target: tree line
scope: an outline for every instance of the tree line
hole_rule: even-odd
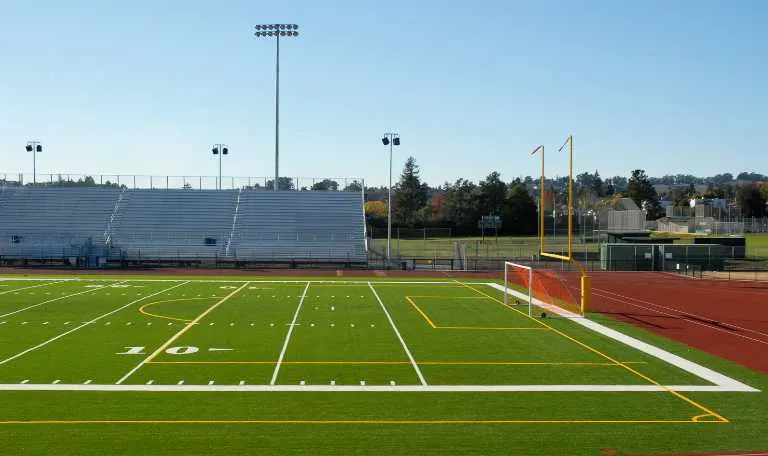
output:
[[[537,229],[538,203],[539,194],[543,192],[544,213],[549,217],[567,216],[567,176],[546,179],[543,190],[538,180],[528,176],[504,182],[498,172],[493,171],[477,184],[467,179],[461,178],[438,187],[431,187],[421,179],[419,167],[413,157],[409,157],[393,190],[392,215],[394,225],[408,227],[454,227],[460,231],[478,230],[478,223],[482,216],[500,216],[502,220],[501,232],[507,234],[535,234]],[[724,198],[738,207],[742,215],[748,217],[762,217],[766,215],[766,202],[768,198],[768,176],[756,173],[741,173],[736,176],[741,185],[735,185],[733,175],[726,173],[703,179],[688,175],[665,176],[661,178],[651,178],[643,169],[634,169],[629,177],[617,176],[603,179],[598,171],[581,173],[575,176],[573,184],[575,209],[583,213],[593,213],[604,208],[615,208],[622,198],[628,198],[645,211],[648,219],[653,220],[665,216],[661,202],[665,200],[676,206],[688,206],[690,198]],[[365,208],[368,221],[375,226],[386,225],[388,191],[386,187],[367,187]],[[654,186],[671,181],[672,188],[659,194]],[[707,184],[705,191],[697,190],[697,185]]]

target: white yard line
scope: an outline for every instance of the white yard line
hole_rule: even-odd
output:
[[[49,299],[40,303],[32,305],[4,314],[0,314],[0,318],[9,316],[20,313],[29,309],[35,308],[46,304],[76,296],[101,290],[105,288],[95,287],[84,291],[62,296],[55,298]],[[122,281],[116,283],[118,284],[125,283],[127,280]]]
[[[463,392],[489,393],[494,392],[664,392],[671,390],[682,392],[741,392],[719,386],[683,385],[525,385],[359,385],[327,385],[323,384],[311,385],[252,385],[240,384],[226,385],[216,384],[212,385],[170,384],[164,385],[151,383],[145,384],[28,384],[0,384],[0,391],[123,391],[146,392],[362,392],[397,392],[408,393],[421,392],[425,393],[444,392],[448,393]]]
[[[47,286],[57,283],[64,282],[62,281],[49,281],[46,283],[40,284],[26,287],[18,288],[13,289],[1,292],[0,291],[0,295],[8,294],[14,292],[40,287]],[[11,280],[13,279],[8,279]]]
[[[5,280],[28,281],[57,281],[61,282],[82,281],[111,281],[128,280],[132,282],[178,282],[185,279],[181,277],[177,279],[154,279],[132,278],[77,277],[71,278],[57,278],[53,277],[31,278],[0,277],[0,281]],[[261,284],[306,284],[308,280],[260,280],[245,279],[241,280],[221,279],[189,279],[188,283],[242,283],[249,282],[256,285]],[[456,279],[446,279],[439,281],[419,281],[397,280],[375,280],[370,282],[377,284],[385,284],[392,285],[396,284],[409,285],[445,285],[456,286]],[[370,280],[309,280],[311,284],[348,284],[366,286]],[[467,282],[461,281],[461,283],[469,285],[486,285],[488,282],[480,281]]]
[[[627,335],[601,324],[533,298],[534,304],[545,308],[554,313],[570,319],[575,323],[647,354],[653,356],[716,385],[720,388],[716,391],[729,391],[758,392],[758,390],[734,379],[662,349]],[[506,289],[509,294],[521,299],[528,299],[527,295],[516,290]],[[493,283],[486,284],[497,290],[505,292],[504,286]]]
[[[43,347],[76,331],[82,328],[120,311],[128,307],[146,299],[171,290],[172,289],[185,284],[186,282],[170,287],[156,293],[148,295],[124,305],[107,313],[103,314],[72,329],[49,339],[41,343],[23,351],[1,361],[0,360],[0,365],[5,364],[26,354]]]
[[[192,327],[198,324],[199,321],[219,306],[250,284],[250,282],[247,282],[217,302],[207,309],[192,321],[188,323],[180,330],[132,369],[116,382],[117,386],[121,384],[145,364],[161,353],[176,340]],[[190,282],[188,281],[183,283],[186,284]]]
[[[421,385],[426,386],[427,383],[421,371],[394,322],[390,314],[386,308],[383,302],[371,283],[372,282],[368,282],[368,285],[379,303],[391,325],[413,367],[420,381]]]
[[[307,282],[302,295],[300,299],[287,333],[284,343],[270,381],[270,385],[275,385],[288,345],[300,311],[308,290],[310,286],[310,282]]]

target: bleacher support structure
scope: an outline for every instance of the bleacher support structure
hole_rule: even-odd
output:
[[[96,266],[111,262],[127,264],[156,263],[228,263],[246,266],[250,264],[361,264],[367,261],[364,214],[362,192],[321,191],[205,190],[156,190],[90,187],[75,188],[27,187],[0,187],[0,261],[61,261],[80,266]]]

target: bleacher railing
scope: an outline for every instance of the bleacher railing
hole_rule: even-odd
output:
[[[0,186],[72,187],[96,187],[94,186],[134,189],[168,189],[213,190],[219,189],[219,176],[169,176],[114,174],[73,174],[69,173],[47,174],[37,174],[35,184],[31,175],[20,173],[0,173]],[[278,186],[281,191],[299,191],[316,190],[361,192],[364,185],[364,179],[352,177],[287,177],[279,177]],[[243,189],[273,191],[274,177],[226,176],[221,176],[221,190],[234,190]]]

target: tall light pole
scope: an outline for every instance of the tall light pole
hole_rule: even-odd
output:
[[[221,190],[222,186],[221,165],[221,161],[222,155],[228,155],[228,147],[224,144],[215,144],[212,149],[212,155],[218,155],[219,160],[219,172],[218,185],[218,189]]]
[[[387,260],[391,260],[391,235],[392,227],[391,223],[392,215],[392,162],[393,146],[400,146],[400,141],[399,134],[388,132],[383,135],[382,142],[385,146],[389,145],[389,179],[388,202],[388,218],[387,225],[388,223],[387,234]]]
[[[28,141],[25,148],[27,152],[32,152],[33,158],[33,184],[36,183],[36,154],[42,152],[42,146],[40,141]]]
[[[269,38],[274,37],[276,42],[276,70],[275,113],[275,168],[274,191],[278,191],[279,165],[279,71],[280,37],[298,37],[298,25],[294,24],[262,24],[255,26],[256,32],[253,34],[257,37],[264,37]]]

